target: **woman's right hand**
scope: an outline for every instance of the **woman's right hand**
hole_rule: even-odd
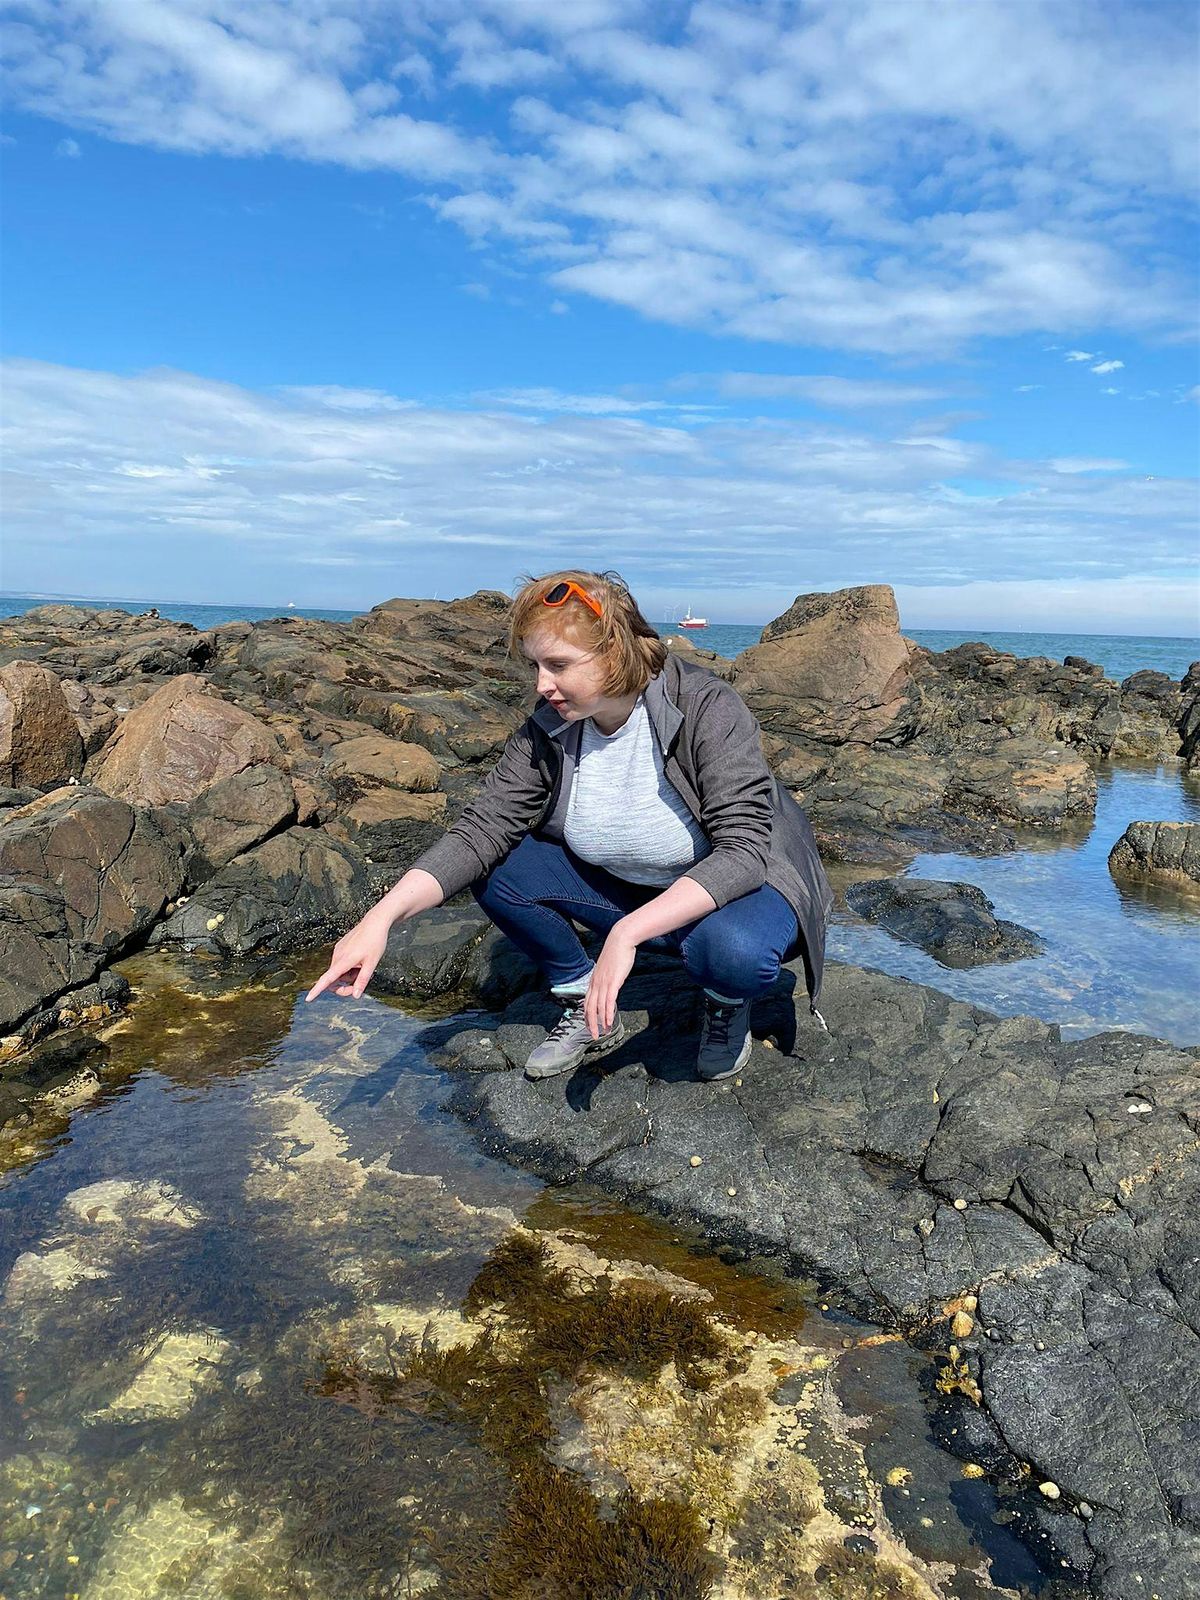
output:
[[[331,986],[337,985],[333,992],[342,997],[361,997],[385,951],[391,921],[376,914],[378,908],[374,908],[341,938],[335,946],[327,969],[307,993],[305,1002],[310,1002]]]

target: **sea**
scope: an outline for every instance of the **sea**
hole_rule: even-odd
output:
[[[1102,666],[1107,677],[1118,682],[1141,669],[1158,669],[1177,681],[1184,677],[1192,663],[1200,660],[1200,637],[1085,634],[1066,632],[990,631],[904,628],[905,636],[933,651],[944,651],[962,643],[980,641],[1020,657],[1043,657],[1059,661],[1072,654]],[[345,622],[362,612],[326,608],[238,606],[120,598],[73,599],[0,593],[0,618],[17,615],[38,606],[51,603],[93,607],[111,607],[139,613],[153,607],[162,617],[207,629],[233,620],[257,621],[286,616]],[[759,641],[763,624],[713,623],[704,629],[687,632],[694,643],[730,659]],[[674,619],[656,624],[664,636],[680,632]]]

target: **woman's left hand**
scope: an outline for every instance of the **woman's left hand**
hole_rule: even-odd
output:
[[[594,1040],[611,1027],[616,1016],[619,993],[634,964],[638,946],[617,925],[609,933],[591,974],[585,1007],[585,1019]]]

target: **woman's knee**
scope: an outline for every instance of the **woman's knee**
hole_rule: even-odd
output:
[[[730,997],[747,998],[767,992],[774,984],[780,971],[780,954],[752,928],[715,913],[704,919],[685,941],[682,952],[689,975],[705,987]]]

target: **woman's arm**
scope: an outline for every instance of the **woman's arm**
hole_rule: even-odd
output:
[[[619,992],[633,965],[639,945],[662,934],[668,933],[704,917],[717,908],[713,895],[692,879],[685,876],[678,879],[660,894],[620,920],[609,932],[590,978],[585,1010],[585,1019],[594,1038],[611,1026],[615,1017]]]
[[[442,885],[429,873],[415,867],[407,871],[389,891],[335,945],[329,966],[305,997],[310,1002],[334,984],[339,984],[335,992],[342,997],[361,997],[383,954],[391,927],[398,920],[405,920],[443,903]]]

